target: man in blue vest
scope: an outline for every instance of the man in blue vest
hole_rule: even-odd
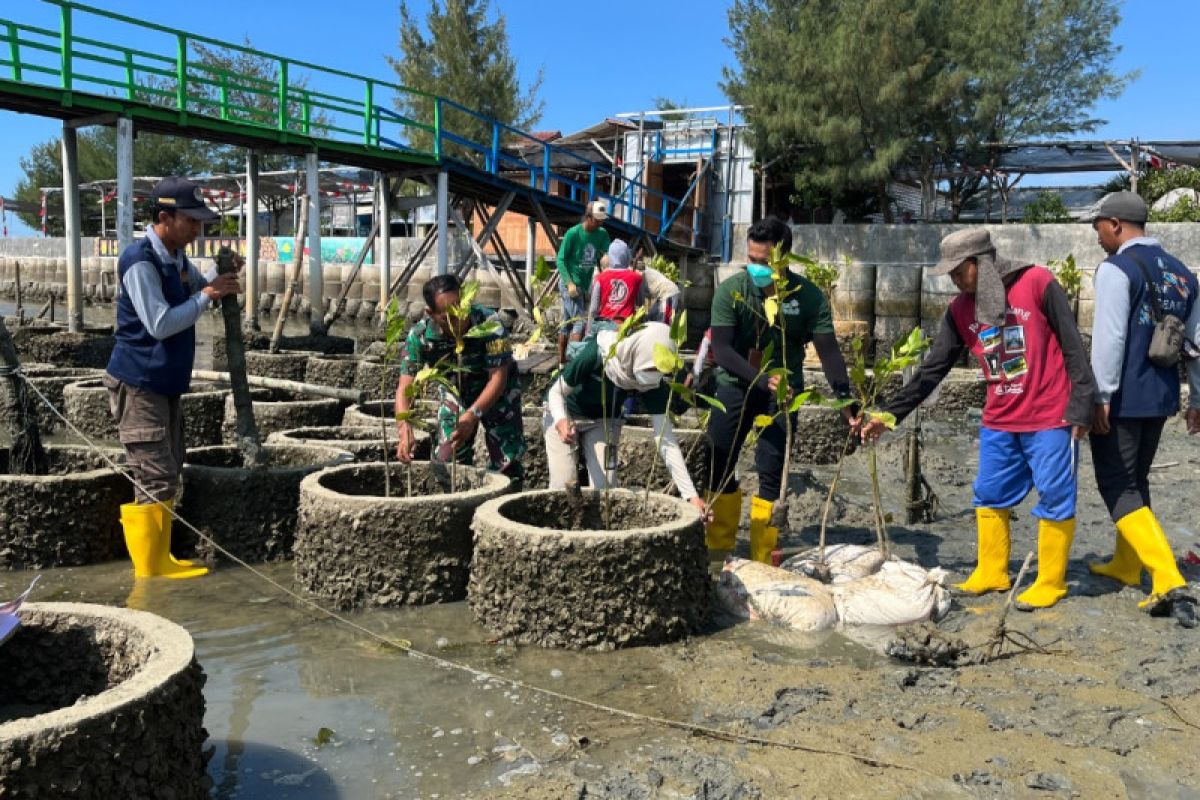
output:
[[[187,578],[205,574],[208,569],[175,559],[170,553],[171,518],[184,455],[183,423],[179,398],[188,390],[195,353],[195,323],[216,300],[240,292],[237,274],[204,276],[189,262],[183,250],[199,236],[203,222],[219,219],[206,205],[197,184],[178,177],[168,177],[155,186],[151,194],[154,222],[146,228],[144,237],[127,247],[119,257],[115,344],[104,380],[129,470],[137,481],[134,501],[121,508],[126,543],[137,577],[156,576]]]
[[[1117,529],[1115,553],[1109,562],[1089,564],[1090,571],[1130,586],[1140,586],[1143,568],[1151,575],[1151,595],[1138,605],[1154,616],[1173,615],[1182,626],[1195,627],[1195,607],[1163,529],[1151,509],[1148,477],[1166,419],[1179,411],[1180,383],[1178,366],[1159,367],[1147,357],[1157,318],[1170,313],[1185,322],[1185,336],[1194,342],[1200,329],[1197,276],[1144,232],[1147,206],[1139,195],[1126,191],[1109,194],[1102,200],[1092,224],[1108,257],[1095,271],[1095,318],[1093,327],[1092,364],[1098,388],[1098,399],[1090,439],[1097,485]],[[1188,427],[1194,433],[1200,420],[1200,361],[1188,360],[1187,366],[1190,388]]]

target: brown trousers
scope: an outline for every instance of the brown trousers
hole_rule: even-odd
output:
[[[128,468],[141,486],[135,490],[136,503],[173,500],[177,494],[185,451],[180,397],[170,397],[126,384],[106,374],[102,380],[109,393],[110,409],[117,425],[119,439],[125,450]]]

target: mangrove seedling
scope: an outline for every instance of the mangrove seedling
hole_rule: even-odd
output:
[[[1082,273],[1077,264],[1073,254],[1068,254],[1065,258],[1051,261],[1048,266],[1063,289],[1068,298],[1074,316],[1078,319],[1079,305],[1082,283]]]

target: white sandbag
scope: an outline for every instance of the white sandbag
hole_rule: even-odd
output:
[[[729,612],[743,618],[764,620],[786,625],[798,631],[821,631],[834,627],[838,620],[837,611],[829,589],[815,580],[772,566],[742,559],[730,559],[724,566],[718,586],[718,597]]]
[[[952,599],[943,584],[947,573],[938,567],[928,571],[917,565],[898,560],[885,561],[877,573],[854,581],[832,586],[831,592],[841,625],[901,625],[941,618],[948,610]]]
[[[825,561],[831,572],[833,585],[856,580],[876,573],[884,562],[885,558],[876,546],[868,546],[849,544],[834,544],[825,546]],[[809,577],[814,577],[819,555],[817,547],[785,560],[781,565],[783,569]]]

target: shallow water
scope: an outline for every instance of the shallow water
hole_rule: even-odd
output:
[[[398,653],[352,629],[303,609],[255,576],[237,567],[223,567],[204,578],[179,582],[157,579],[134,581],[125,562],[45,571],[35,599],[124,605],[156,613],[186,627],[195,639],[197,657],[207,674],[205,723],[215,752],[208,766],[218,798],[374,798],[480,796],[519,782],[534,782],[558,760],[576,760],[585,736],[586,760],[602,768],[620,762],[625,751],[643,745],[686,742],[685,735],[625,720]],[[642,713],[704,722],[679,691],[692,649],[752,644],[765,660],[819,659],[863,666],[876,658],[869,651],[837,635],[806,639],[774,628],[742,625],[724,628],[692,643],[608,653],[578,653],[488,644],[488,634],[474,623],[464,602],[419,608],[357,612],[349,618],[386,637],[408,639],[419,649],[513,679]],[[31,576],[26,572],[0,573],[0,597],[14,594]],[[290,584],[291,564],[277,564],[264,570],[275,579]],[[320,747],[314,742],[321,728],[332,729],[332,740]]]

